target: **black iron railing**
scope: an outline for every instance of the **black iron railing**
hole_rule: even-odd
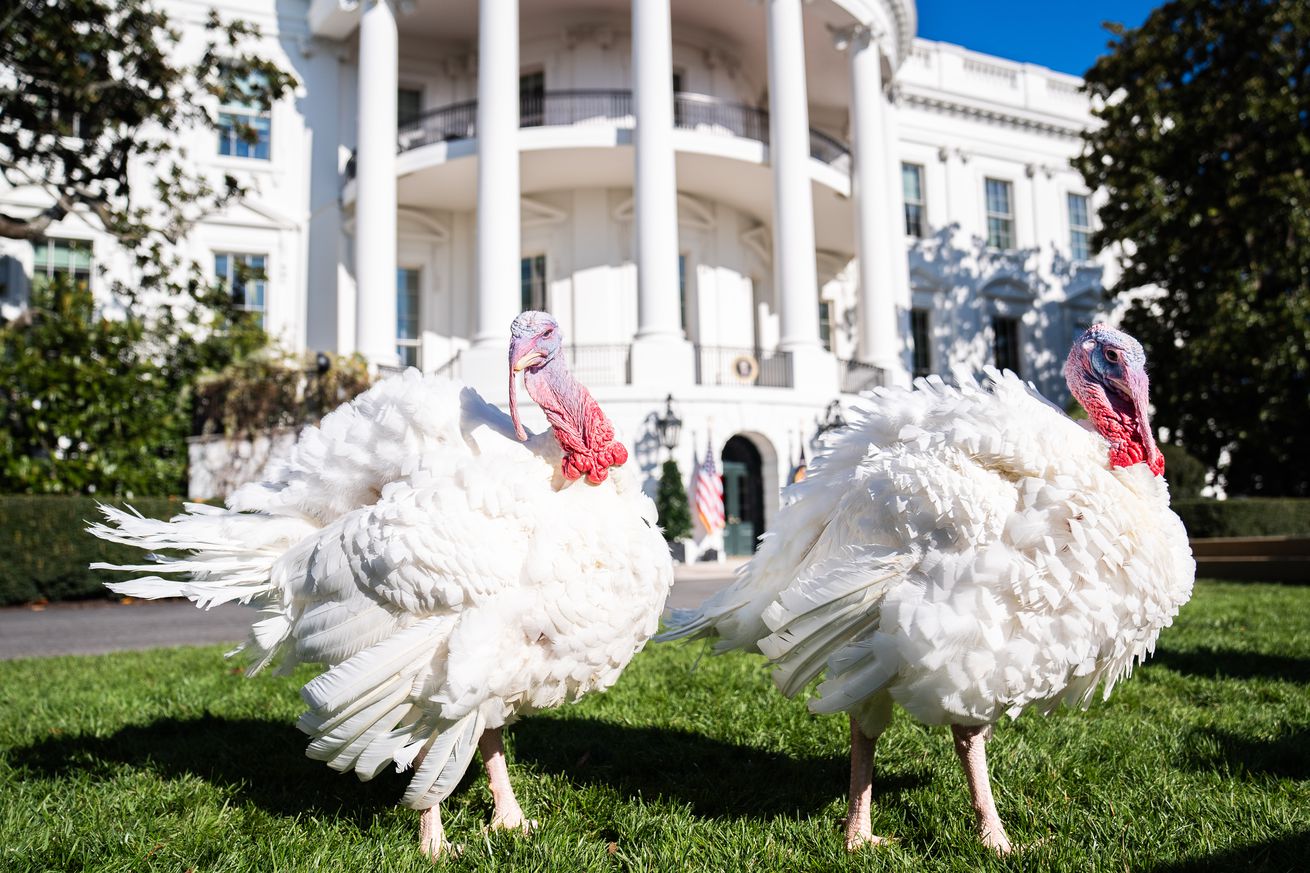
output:
[[[883,368],[864,362],[849,360],[839,360],[841,392],[855,394],[877,387],[886,385],[886,372]]]
[[[566,355],[573,375],[582,385],[605,386],[626,385],[631,383],[630,357],[631,346],[625,344],[603,345],[566,346]]]
[[[575,89],[522,95],[520,102],[520,123],[522,127],[569,126],[595,124],[631,129],[635,123],[631,91],[607,89]],[[769,116],[766,110],[705,95],[680,92],[674,95],[674,125],[678,128],[746,138],[767,144],[769,140]],[[402,151],[434,143],[474,138],[477,134],[477,101],[464,101],[425,112],[399,127],[399,144]],[[811,129],[810,134],[811,157],[830,165],[846,164],[849,158],[849,149],[844,143],[825,133]]]
[[[737,347],[697,346],[695,348],[696,382],[702,385],[733,385],[791,388],[791,369],[788,353]]]

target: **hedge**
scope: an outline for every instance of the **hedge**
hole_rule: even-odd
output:
[[[126,578],[125,574],[89,570],[88,565],[94,561],[141,562],[143,554],[141,550],[104,542],[85,532],[86,522],[100,518],[95,497],[64,495],[2,495],[0,499],[0,605],[11,605],[44,600],[70,600],[116,596],[103,587],[103,582]],[[181,498],[141,497],[126,501],[145,516],[167,518],[184,511]],[[125,500],[104,500],[115,506],[124,506]]]
[[[1227,500],[1199,499],[1173,501],[1172,507],[1186,525],[1189,535],[1194,538],[1288,535],[1299,536],[1310,536],[1310,498],[1235,498]]]

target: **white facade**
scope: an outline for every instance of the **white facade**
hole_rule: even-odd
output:
[[[904,384],[916,368],[941,373],[1011,360],[1053,400],[1066,397],[1059,371],[1071,334],[1101,311],[1109,261],[1078,259],[1073,234],[1087,224],[1068,197],[1089,195],[1069,163],[1091,118],[1078,78],[916,38],[913,0],[730,0],[726,2],[566,0],[222,0],[219,11],[260,25],[268,52],[300,78],[301,88],[271,112],[268,157],[223,157],[210,132],[179,137],[208,167],[240,173],[255,189],[247,203],[201,224],[187,245],[203,265],[224,252],[266,256],[265,325],[292,348],[362,351],[382,367],[414,354],[422,368],[465,378],[492,400],[506,400],[506,331],[525,294],[538,293],[562,325],[578,371],[652,475],[665,456],[651,424],[670,393],[685,424],[676,456],[686,474],[711,439],[758,510],[742,509],[757,534],[775,508],[777,490],[828,403],[879,380]],[[10,305],[19,302],[34,266],[32,245],[0,240],[0,274]],[[50,230],[50,238],[93,240],[95,261],[116,268],[112,245],[72,217]],[[168,0],[166,7],[195,40],[210,3]],[[416,329],[397,347],[409,320],[398,314],[396,266],[417,295]],[[10,212],[43,205],[32,191],[0,191]],[[544,274],[525,292],[523,276]]]

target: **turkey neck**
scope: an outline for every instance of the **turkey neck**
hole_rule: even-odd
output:
[[[1098,386],[1089,388],[1080,386],[1083,390],[1075,390],[1075,395],[1098,431],[1110,443],[1110,467],[1126,467],[1145,462],[1156,476],[1162,474],[1164,468],[1163,457],[1155,445],[1144,410],[1139,410],[1135,404],[1113,392],[1107,392]]]
[[[596,405],[588,390],[573,377],[562,357],[562,351],[539,367],[525,370],[524,386],[529,396],[543,411],[562,446],[567,446],[569,437],[575,434],[580,436],[585,433],[588,407]]]

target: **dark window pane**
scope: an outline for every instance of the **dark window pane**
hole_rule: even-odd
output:
[[[992,319],[994,364],[999,369],[1009,369],[1017,375],[1022,375],[1021,365],[1019,319],[997,316]]]
[[[913,345],[913,376],[917,378],[931,373],[931,348],[930,315],[928,310],[914,307],[911,311],[911,325]]]
[[[421,89],[405,88],[400,88],[397,93],[397,105],[398,125],[403,128],[414,123],[422,113],[422,93]]]
[[[521,305],[522,311],[534,310],[543,311],[547,310],[546,289],[546,259],[544,254],[521,259]]]

